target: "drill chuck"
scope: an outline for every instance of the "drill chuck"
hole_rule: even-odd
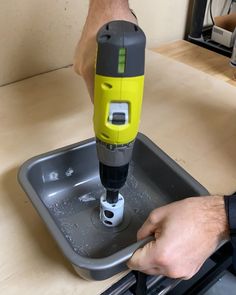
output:
[[[100,162],[99,165],[99,169],[101,181],[104,187],[109,190],[118,190],[121,188],[122,188],[126,181],[128,173],[129,164],[127,164],[123,166],[119,166],[115,167],[107,166]]]

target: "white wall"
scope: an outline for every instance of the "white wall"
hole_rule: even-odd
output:
[[[74,48],[79,38],[86,15],[88,6],[89,0],[0,0],[0,85],[12,82],[30,76],[68,65],[72,63]],[[157,46],[170,41],[183,38],[184,34],[189,0],[130,0],[130,5],[135,11],[139,19],[139,23],[146,33],[149,47]],[[220,2],[225,0],[214,0]]]
[[[144,30],[147,36],[149,46],[157,46],[164,43],[174,40],[183,38],[185,33],[185,27],[187,15],[189,0],[148,0],[144,1],[136,0],[130,0],[130,5],[138,15],[139,23]]]
[[[33,75],[71,64],[75,45],[79,38],[86,15],[89,0],[49,0],[0,0],[0,64],[1,68],[0,75],[0,85],[1,85]],[[185,23],[188,0],[149,0],[145,1],[135,0],[130,0],[130,3],[138,15],[140,24],[144,29],[147,35],[149,45],[159,45],[164,42],[182,38],[185,30]]]
[[[1,68],[0,73],[0,85],[26,77],[67,65],[71,63],[75,44],[80,35],[82,26],[86,15],[88,1],[74,0],[0,0],[0,64]]]

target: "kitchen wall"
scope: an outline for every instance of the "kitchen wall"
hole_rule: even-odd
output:
[[[86,15],[89,0],[17,0],[0,0],[0,85],[2,85],[34,75],[68,65],[72,63],[74,48],[79,38]],[[145,1],[139,0],[130,0],[130,4],[138,16],[140,24],[146,33],[149,47],[157,46],[170,41],[183,38],[185,31],[189,3],[193,0],[149,0]],[[215,0],[221,4],[222,0]]]

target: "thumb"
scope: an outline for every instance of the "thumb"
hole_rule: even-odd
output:
[[[139,249],[135,252],[131,258],[127,263],[127,266],[131,269],[140,271],[144,271],[149,269],[156,268],[156,264],[155,263],[156,259],[155,259],[157,252],[157,240],[154,240],[145,245],[144,247]]]
[[[147,219],[139,230],[137,234],[137,239],[140,240],[152,235],[155,233],[155,235],[159,234],[161,230],[161,224],[165,216],[166,211],[164,210],[164,206],[163,208],[159,208],[152,211]]]

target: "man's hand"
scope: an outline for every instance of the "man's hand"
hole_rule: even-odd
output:
[[[173,278],[189,279],[198,271],[204,262],[216,249],[220,242],[229,238],[228,227],[224,205],[224,201],[223,197],[217,196],[211,197],[194,197],[175,202],[152,211],[148,218],[138,233],[138,239],[143,239],[154,234],[155,240],[149,243],[142,248],[136,251],[131,259],[128,263],[129,268],[141,271],[151,275],[164,275]]]
[[[74,60],[74,69],[78,74],[82,76],[86,83],[91,98],[93,101],[94,76],[94,72],[96,53],[96,35],[99,29],[106,23],[115,20],[126,20],[135,23],[137,22],[135,17],[131,12],[128,5],[128,0],[91,0],[90,3],[88,15],[83,30],[81,37],[78,44],[76,48]]]

